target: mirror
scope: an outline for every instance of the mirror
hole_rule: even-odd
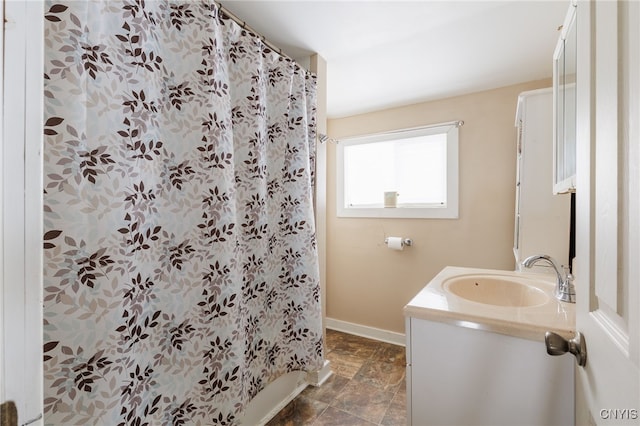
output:
[[[576,150],[576,71],[577,39],[575,19],[576,11],[576,5],[573,1],[569,8],[553,58],[554,65],[553,82],[554,108],[554,173],[553,180],[554,184],[553,191],[556,194],[560,193],[575,192]]]

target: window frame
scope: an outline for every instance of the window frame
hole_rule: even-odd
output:
[[[337,143],[336,158],[336,217],[385,218],[413,218],[436,219],[458,219],[459,212],[459,128],[462,124],[461,120],[454,122],[368,135],[342,139]],[[377,207],[346,207],[345,202],[344,151],[345,147],[356,145],[397,140],[421,136],[426,136],[435,134],[446,134],[447,140],[446,146],[447,158],[447,202],[446,206],[436,204],[422,207],[397,207],[393,208]]]

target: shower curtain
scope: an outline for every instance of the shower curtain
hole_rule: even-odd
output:
[[[47,2],[45,6],[44,283],[44,424],[156,425],[165,424],[237,424],[246,404],[271,381],[288,371],[320,369],[323,359],[319,279],[313,210],[316,77],[271,50],[257,37],[226,17],[212,1],[102,1]]]

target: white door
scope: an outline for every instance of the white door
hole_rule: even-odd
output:
[[[0,111],[1,144],[0,149],[0,201],[2,208],[0,215],[0,402],[11,401],[17,406],[18,425],[42,424],[42,190],[42,162],[41,156],[43,128],[43,35],[44,1],[0,1],[0,22],[4,22],[0,44],[3,48],[0,54],[0,97],[2,101]]]
[[[585,367],[577,367],[576,382],[576,421],[578,425],[599,424],[640,424],[640,299],[639,295],[640,275],[640,72],[640,1],[578,1],[577,15],[578,67],[576,212],[577,250],[574,266],[577,298],[577,330],[583,333],[587,348],[587,363]]]

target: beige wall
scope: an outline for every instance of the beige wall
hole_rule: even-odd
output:
[[[522,91],[551,86],[551,80],[542,80],[451,98],[328,121],[328,135],[335,139],[457,120],[465,121],[459,132],[459,191],[460,203],[458,219],[375,219],[336,217],[336,187],[335,144],[328,145],[327,208],[327,296],[326,314],[328,318],[404,334],[403,306],[443,268],[448,265],[514,270],[513,241],[515,190],[515,118],[517,97]],[[412,239],[414,245],[402,251],[392,251],[384,245],[384,236],[400,236]]]

